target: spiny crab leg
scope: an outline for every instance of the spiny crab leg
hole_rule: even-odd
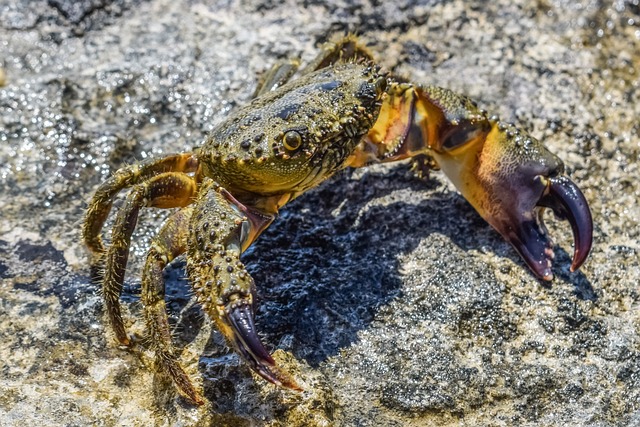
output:
[[[547,281],[553,278],[551,265],[554,258],[553,245],[543,221],[543,211],[545,207],[551,208],[559,218],[568,220],[573,230],[575,248],[571,271],[578,269],[585,261],[591,247],[593,226],[587,201],[577,186],[563,174],[564,166],[561,160],[529,134],[495,118],[490,118],[469,99],[445,89],[393,83],[388,90],[377,122],[352,156],[349,165],[357,167],[376,162],[385,162],[426,155],[433,159],[445,174],[485,220],[495,228],[518,252],[536,276]]]

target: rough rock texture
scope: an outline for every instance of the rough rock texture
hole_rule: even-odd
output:
[[[640,182],[640,8],[638,0],[600,1],[403,1],[329,0],[317,2],[158,0],[18,0],[0,5],[0,425],[79,426],[221,426],[427,426],[431,425],[616,426],[640,425]],[[414,81],[444,86],[475,98],[485,108],[530,130],[565,160],[568,171],[589,199],[596,223],[593,253],[580,273],[568,273],[571,239],[567,223],[550,222],[558,249],[553,286],[538,283],[513,251],[437,173],[427,183],[414,177],[403,164],[346,172],[294,202],[244,257],[259,286],[258,325],[278,359],[299,378],[308,391],[298,394],[278,389],[254,377],[211,328],[189,296],[181,261],[168,269],[168,300],[185,366],[203,385],[210,405],[195,409],[175,394],[167,379],[154,373],[151,355],[142,343],[133,352],[118,348],[106,331],[98,289],[88,281],[87,258],[78,234],[86,203],[98,184],[123,164],[197,146],[212,127],[251,96],[258,75],[279,59],[298,55],[308,61],[329,34],[358,31],[386,67]],[[167,213],[146,211],[137,230],[123,300],[130,329],[140,334],[139,274],[145,248]]]

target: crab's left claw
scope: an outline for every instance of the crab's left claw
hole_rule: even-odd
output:
[[[302,389],[292,377],[286,372],[278,367],[275,361],[263,345],[259,337],[255,327],[253,306],[249,300],[238,300],[231,304],[224,310],[225,314],[221,317],[222,325],[221,330],[227,337],[237,350],[243,359],[248,363],[252,370],[268,381],[276,385],[294,390],[301,391]]]
[[[533,137],[508,125],[490,122],[489,128],[475,128],[471,124],[450,130],[449,141],[461,141],[458,145],[450,144],[435,152],[435,157],[442,169],[485,220],[491,224],[518,252],[533,272],[540,278],[548,281],[553,278],[551,267],[554,256],[552,241],[548,235],[543,219],[544,208],[551,208],[558,218],[568,220],[572,227],[575,243],[575,247],[571,271],[578,269],[586,259],[591,247],[593,225],[588,203],[579,188],[568,178],[562,174],[564,167],[560,159],[549,151]]]
[[[573,230],[575,245],[571,271],[575,271],[584,263],[591,248],[593,227],[591,214],[585,197],[576,185],[563,174],[564,166],[561,160],[549,151],[535,138],[511,125],[489,118],[466,98],[438,88],[420,88],[416,112],[423,138],[429,141],[431,153],[442,170],[480,214],[488,222],[508,241],[512,244],[533,272],[542,280],[551,280],[553,276],[551,267],[554,256],[553,245],[543,221],[544,208],[551,208],[558,218],[568,220]]]

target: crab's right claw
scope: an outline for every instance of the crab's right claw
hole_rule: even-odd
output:
[[[548,190],[538,202],[538,206],[548,207],[552,209],[558,218],[567,220],[570,224],[572,228],[574,239],[574,252],[572,264],[570,270],[575,271],[584,263],[590,251],[592,243],[593,226],[591,214],[587,201],[582,193],[575,183],[565,176],[558,176],[548,180]]]
[[[574,237],[575,247],[571,271],[575,271],[584,263],[591,248],[593,227],[591,214],[586,199],[579,189],[569,178],[562,174],[564,167],[562,161],[531,136],[510,126],[493,122],[489,128],[469,126],[461,126],[451,131],[450,137],[460,142],[471,136],[467,144],[451,144],[435,155],[440,166],[474,208],[515,248],[535,275],[546,281],[552,280],[553,244],[543,220],[544,208],[551,208],[558,218],[567,220],[571,225]]]
[[[512,125],[488,118],[469,99],[438,88],[420,89],[416,112],[423,138],[428,141],[433,156],[442,170],[486,221],[490,223],[518,252],[536,276],[544,280],[550,280],[554,277],[551,268],[554,257],[552,241],[549,237],[543,219],[544,208],[551,208],[558,218],[569,220],[573,231],[575,247],[571,271],[575,271],[584,263],[591,248],[593,227],[591,214],[585,197],[576,185],[565,175],[563,162],[533,137]]]
[[[222,321],[227,326],[221,329],[229,335],[228,337],[241,356],[256,373],[268,381],[276,385],[299,391],[303,390],[289,374],[277,367],[274,360],[262,343],[258,335],[255,327],[253,305],[247,300],[242,300],[231,303],[225,310]]]
[[[593,225],[587,202],[579,188],[567,177],[562,175],[549,178],[539,175],[523,182],[534,183],[529,189],[520,188],[524,183],[511,182],[512,190],[508,201],[498,198],[494,199],[492,209],[486,213],[486,220],[511,243],[534,273],[543,280],[551,280],[553,276],[551,268],[554,257],[553,243],[548,234],[543,218],[544,208],[550,208],[559,219],[567,220],[572,228],[574,239],[574,254],[570,270],[575,271],[584,263],[591,248]],[[541,193],[536,189],[541,188]]]

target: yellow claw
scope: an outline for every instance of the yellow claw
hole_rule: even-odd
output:
[[[575,248],[571,271],[576,270],[586,259],[591,247],[593,225],[588,203],[579,189],[570,179],[563,175],[564,167],[563,162],[533,137],[509,124],[488,118],[465,98],[449,95],[443,103],[447,112],[441,115],[444,119],[437,126],[438,131],[430,130],[435,126],[429,123],[429,109],[433,109],[433,99],[426,96],[421,97],[426,112],[422,126],[436,137],[430,145],[433,156],[445,174],[485,220],[491,224],[518,252],[534,273],[543,280],[552,280],[553,244],[547,233],[543,220],[543,208],[551,208],[558,217],[569,221],[573,229]]]
[[[392,161],[425,154],[434,159],[438,166],[483,218],[513,245],[534,273],[543,280],[552,280],[551,264],[553,259],[553,245],[547,234],[542,215],[544,208],[551,208],[557,216],[570,222],[576,243],[571,270],[576,270],[585,260],[591,247],[593,226],[588,204],[578,187],[563,174],[564,168],[563,162],[527,133],[497,119],[490,118],[469,99],[442,88],[413,86],[405,84],[392,84],[384,101],[378,120],[351,159],[350,166],[361,166],[376,161]]]

